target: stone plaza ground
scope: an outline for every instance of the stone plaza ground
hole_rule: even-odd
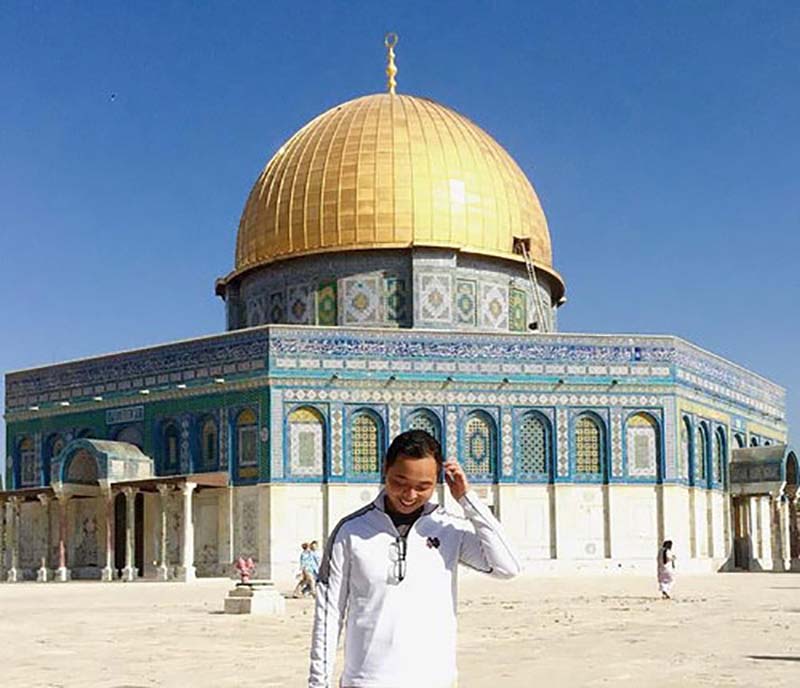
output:
[[[539,686],[797,686],[800,679],[800,574],[720,574],[679,577],[673,602],[658,599],[653,578],[622,576],[523,577],[507,583],[471,576],[461,581],[459,658],[460,688],[493,688]],[[232,687],[303,687],[313,606],[311,599],[287,600],[287,614],[280,618],[232,616],[220,613],[230,580],[210,579],[187,585],[171,583],[0,584],[0,685],[13,687],[59,687],[140,688],[155,686]]]

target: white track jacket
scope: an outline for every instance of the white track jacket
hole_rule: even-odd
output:
[[[340,685],[346,688],[451,688],[457,679],[456,654],[457,564],[461,563],[495,577],[510,578],[521,572],[519,563],[494,516],[471,490],[460,499],[466,518],[457,517],[436,504],[428,503],[407,534],[404,563],[398,533],[384,507],[383,490],[374,502],[339,521],[326,545],[319,576],[311,651],[309,688],[332,688],[338,639],[346,617],[344,670]]]

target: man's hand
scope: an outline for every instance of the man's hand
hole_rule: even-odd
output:
[[[445,480],[454,499],[459,500],[470,488],[467,477],[463,469],[459,463],[453,460],[448,460],[443,466]]]

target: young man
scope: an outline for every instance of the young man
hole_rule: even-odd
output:
[[[333,688],[334,664],[340,631],[345,621],[344,670],[340,685],[345,688],[450,688],[456,684],[456,573],[458,562],[498,578],[510,578],[521,572],[519,564],[496,519],[469,488],[467,476],[456,461],[443,462],[439,443],[425,431],[412,430],[395,437],[385,457],[385,486],[375,501],[341,520],[327,541],[319,574],[308,688]],[[430,501],[441,467],[452,495],[463,508],[466,518],[458,518]]]

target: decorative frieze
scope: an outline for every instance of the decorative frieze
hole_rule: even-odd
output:
[[[107,409],[105,415],[106,425],[140,422],[144,420],[144,405],[137,405],[120,408]]]
[[[15,373],[7,375],[7,410],[95,395],[133,393],[142,388],[148,379],[154,382],[152,393],[161,385],[195,384],[231,372],[262,375],[269,354],[275,375],[282,370],[324,369],[365,360],[364,370],[376,369],[365,362],[390,361],[392,369],[444,374],[455,365],[457,372],[519,375],[570,376],[574,378],[629,378],[680,383],[688,396],[699,390],[742,407],[782,419],[785,413],[785,390],[738,366],[674,337],[547,334],[501,335],[419,332],[412,330],[357,330],[342,327],[336,330],[277,326],[221,335]],[[362,279],[361,291],[355,286],[342,298],[356,300],[350,317],[363,317],[372,307]],[[137,406],[108,409],[110,423],[123,422],[139,413]],[[375,300],[384,285],[375,281]]]

